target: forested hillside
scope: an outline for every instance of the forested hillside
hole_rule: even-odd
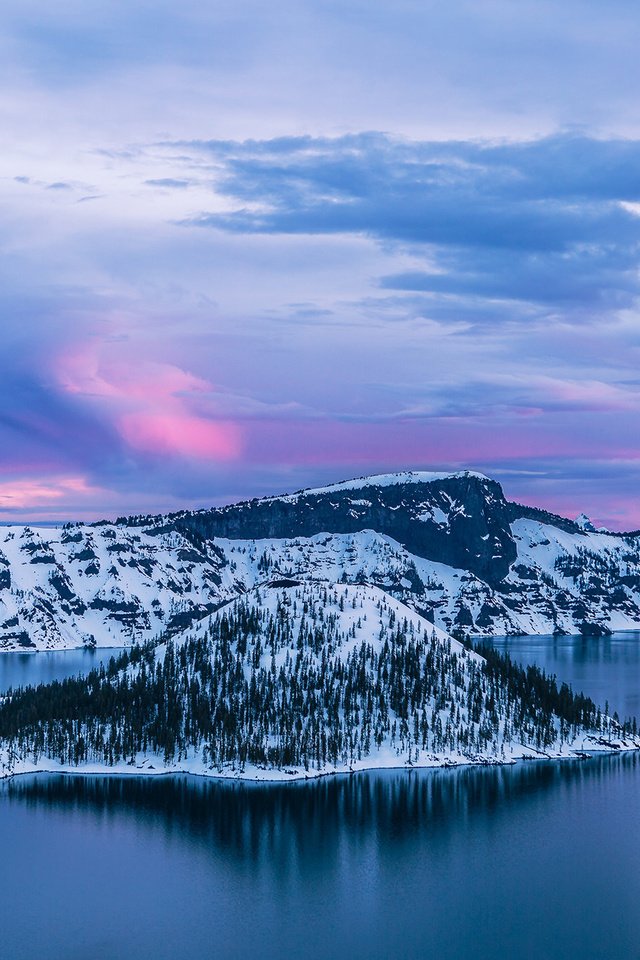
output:
[[[507,761],[520,757],[549,757],[638,745],[635,726],[606,717],[591,701],[532,668],[525,670],[495,652],[482,656],[446,635],[406,607],[375,588],[337,584],[293,584],[253,591],[183,634],[159,646],[138,645],[90,676],[8,693],[0,705],[0,741],[5,771],[70,768],[184,769],[216,775],[309,775],[361,767]]]

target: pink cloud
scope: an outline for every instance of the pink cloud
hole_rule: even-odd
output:
[[[100,488],[89,484],[86,478],[78,476],[69,477],[54,477],[47,481],[30,478],[24,478],[0,482],[0,510],[10,511],[45,506],[65,500],[70,493],[83,496],[91,496],[105,492]]]
[[[221,460],[235,459],[240,454],[240,447],[238,431],[234,424],[215,422],[180,413],[141,413],[125,414],[119,421],[119,429],[126,442],[131,446],[139,450],[157,454],[164,453],[204,459]]]
[[[57,370],[59,381],[66,392],[83,396],[90,402],[96,403],[114,426],[129,447],[149,454],[226,461],[238,458],[242,449],[240,427],[233,422],[211,418],[196,410],[204,398],[216,393],[214,385],[173,364],[142,360],[134,362],[117,356],[118,345],[96,341],[69,351],[59,359]]]

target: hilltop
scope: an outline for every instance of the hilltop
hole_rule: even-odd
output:
[[[378,589],[366,586],[306,583],[257,588],[164,644],[137,646],[89,676],[8,693],[0,703],[0,768],[6,773],[65,770],[153,773],[179,770],[206,775],[274,779],[304,777],[376,767],[431,766],[584,756],[586,752],[639,748],[635,727],[604,716],[594,703],[531,667],[526,670],[495,653],[479,654],[443,633],[410,609]]]

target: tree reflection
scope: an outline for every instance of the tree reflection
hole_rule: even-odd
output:
[[[634,753],[582,761],[524,763],[509,767],[422,771],[375,771],[287,785],[209,781],[183,776],[149,778],[48,775],[18,777],[2,785],[0,800],[55,809],[101,818],[131,817],[155,830],[160,825],[167,833],[207,843],[213,850],[244,860],[276,859],[281,862],[296,854],[320,864],[335,857],[341,845],[390,844],[397,846],[419,840],[438,845],[453,831],[477,817],[500,817],[513,812],[514,805],[525,805],[556,789],[577,786],[637,769],[640,758]]]

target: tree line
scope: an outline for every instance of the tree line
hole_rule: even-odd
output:
[[[0,742],[14,759],[50,758],[72,767],[92,762],[109,766],[153,756],[166,766],[197,758],[208,770],[243,769],[248,764],[265,768],[319,770],[348,766],[386,749],[411,764],[429,755],[504,758],[515,743],[543,752],[590,731],[602,736],[637,733],[635,721],[621,726],[604,715],[591,700],[533,666],[521,667],[504,654],[484,647],[479,653],[438,637],[435,631],[399,615],[384,597],[372,606],[366,591],[352,586],[324,587],[306,585],[277,592],[277,602],[263,603],[260,595],[235,601],[184,640],[136,645],[86,676],[9,691],[0,702]]]

